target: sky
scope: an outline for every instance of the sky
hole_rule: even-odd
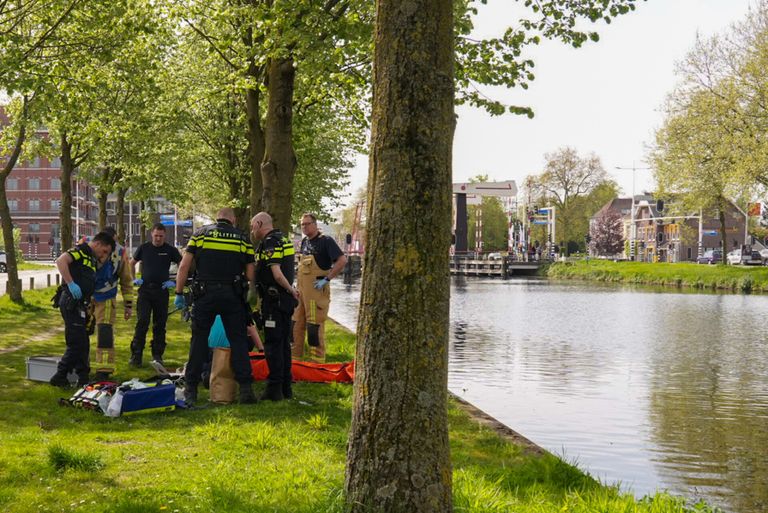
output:
[[[656,130],[663,122],[662,104],[677,82],[676,66],[693,47],[697,32],[706,38],[726,31],[733,23],[743,20],[755,0],[648,0],[639,4],[636,11],[616,19],[610,25],[598,24],[601,40],[576,50],[559,42],[544,42],[531,53],[536,63],[534,70],[536,77],[527,91],[520,89],[482,89],[483,93],[507,103],[533,107],[535,118],[512,115],[493,117],[478,109],[457,107],[458,121],[454,141],[453,182],[464,182],[479,174],[487,174],[491,180],[516,180],[519,187],[526,176],[540,173],[544,165],[544,155],[566,146],[574,147],[582,157],[594,152],[602,161],[604,167],[619,184],[627,197],[632,193],[632,175],[635,174],[635,193],[654,189],[653,175],[645,161]],[[514,12],[521,7],[512,0],[488,0],[488,5],[482,6],[475,22],[476,36],[496,37],[519,18]],[[367,156],[360,156],[350,176],[351,183],[347,190],[352,193],[365,185],[368,168]]]

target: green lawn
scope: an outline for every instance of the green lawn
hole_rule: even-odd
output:
[[[703,265],[688,263],[665,263],[619,262],[592,259],[588,261],[581,261],[551,264],[543,269],[543,274],[550,278],[583,280],[635,284],[642,284],[672,287],[749,292],[768,292],[768,267],[759,266]]]
[[[63,340],[58,313],[47,305],[52,291],[25,292],[28,304],[21,308],[0,297],[0,511],[9,512],[259,512],[343,512],[343,488],[346,444],[351,415],[351,387],[347,385],[296,384],[293,401],[212,407],[111,419],[90,411],[58,406],[58,399],[69,395],[58,388],[25,379],[25,356],[62,354]],[[454,480],[455,512],[665,512],[710,511],[703,505],[694,506],[662,494],[639,501],[610,487],[605,487],[552,455],[539,456],[505,440],[473,421],[452,401],[449,412]],[[169,324],[167,362],[170,366],[184,363],[189,335],[188,327],[176,314]],[[338,326],[328,326],[329,360],[344,361],[352,358],[355,337]],[[118,359],[126,363],[133,323],[120,322],[117,327]],[[123,365],[118,368],[118,378],[151,376],[150,371],[135,372]],[[201,401],[207,398],[206,391],[201,389]]]

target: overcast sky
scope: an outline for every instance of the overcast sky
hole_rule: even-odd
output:
[[[487,174],[493,180],[515,179],[519,185],[526,175],[540,173],[544,162],[544,154],[565,146],[575,147],[581,155],[594,152],[628,196],[632,188],[632,171],[615,171],[614,167],[646,167],[647,146],[653,141],[654,130],[662,124],[661,104],[676,83],[675,66],[693,46],[697,32],[705,36],[721,33],[734,22],[744,19],[752,0],[650,0],[640,3],[636,12],[618,18],[610,25],[598,25],[601,41],[576,50],[556,42],[543,42],[533,53],[536,78],[528,90],[485,89],[486,93],[505,102],[533,107],[535,118],[510,115],[493,118],[478,109],[458,107],[458,123],[454,141],[453,182],[464,182],[477,174]],[[520,5],[510,0],[488,0],[488,5],[482,7],[475,24],[477,35],[488,37],[497,35],[518,19],[514,12]],[[367,176],[367,157],[361,157],[351,176],[351,192],[364,186]],[[636,170],[635,192],[653,188],[652,172],[648,170]]]

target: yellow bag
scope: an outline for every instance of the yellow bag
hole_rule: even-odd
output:
[[[229,348],[214,347],[210,379],[210,401],[221,404],[229,404],[235,402],[237,388],[237,384],[234,378],[234,373],[230,365],[231,352]]]

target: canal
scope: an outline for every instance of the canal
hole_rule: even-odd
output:
[[[687,293],[527,279],[494,280],[456,277],[452,283],[449,389],[535,442],[607,483],[620,483],[622,489],[640,496],[661,490],[695,499],[702,498],[732,513],[768,512],[768,349],[766,323],[768,296],[725,294]],[[360,285],[345,286],[335,282],[330,317],[355,330]]]

